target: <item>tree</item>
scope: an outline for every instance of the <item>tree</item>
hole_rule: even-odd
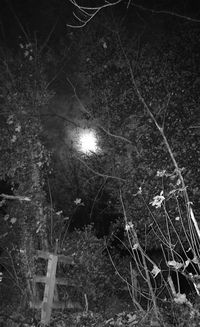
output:
[[[188,187],[191,201],[197,203],[199,194],[198,181],[196,177],[199,172],[198,164],[199,142],[193,129],[194,121],[198,120],[198,78],[196,74],[198,70],[198,58],[197,47],[199,30],[196,26],[186,30],[185,26],[176,27],[176,35],[170,33],[162,39],[162,33],[150,43],[145,41],[145,37],[141,40],[139,49],[137,34],[128,38],[122,27],[118,28],[111,28],[105,16],[95,22],[92,31],[89,26],[81,35],[81,43],[79,39],[79,50],[82,54],[81,71],[81,80],[88,95],[82,102],[82,113],[98,131],[101,139],[102,154],[96,162],[88,161],[88,166],[93,167],[98,161],[98,171],[105,179],[109,176],[109,189],[120,209],[119,188],[122,192],[127,217],[133,222],[143,244],[153,247],[164,241],[164,235],[170,231],[172,243],[176,242],[177,234],[183,233],[182,242],[189,246],[187,239],[187,234],[191,226],[187,221],[187,210],[181,194],[180,180],[160,131],[163,130],[167,140],[179,165],[183,170],[185,182]],[[160,210],[152,210],[151,204],[154,205],[153,197],[161,194],[162,189],[165,193],[165,207],[170,218],[167,225],[165,221],[166,215]],[[155,123],[146,108],[148,108],[160,128],[155,128]],[[183,217],[185,233],[178,217]],[[75,89],[75,94],[80,103],[80,99]],[[177,198],[180,202],[177,208]],[[147,235],[147,239],[142,236]]]
[[[20,271],[20,275],[25,276],[27,285],[25,289],[30,297],[32,293],[30,278],[34,272],[34,253],[35,249],[44,248],[48,248],[47,217],[45,210],[45,194],[43,190],[44,178],[44,167],[49,165],[49,153],[45,148],[41,141],[42,127],[40,117],[40,112],[44,106],[48,103],[53,94],[46,89],[47,85],[43,63],[33,43],[21,43],[18,46],[22,49],[15,54],[11,51],[7,49],[1,48],[0,63],[1,79],[0,83],[1,87],[1,105],[0,109],[1,115],[0,171],[0,179],[9,181],[12,186],[13,196],[9,198],[5,193],[1,195],[3,201],[8,203],[8,213],[1,222],[2,227],[6,231],[5,235],[1,237],[1,246],[7,249],[15,262],[21,262]]]

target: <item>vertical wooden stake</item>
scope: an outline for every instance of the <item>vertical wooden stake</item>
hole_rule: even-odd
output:
[[[46,279],[44,294],[42,306],[41,315],[41,323],[45,325],[48,325],[50,322],[52,308],[54,296],[54,292],[56,279],[56,271],[58,258],[57,255],[50,254],[49,256],[48,263]]]

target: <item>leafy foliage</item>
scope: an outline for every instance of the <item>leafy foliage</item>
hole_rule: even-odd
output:
[[[77,287],[79,294],[79,300],[85,305],[84,294],[87,296],[89,308],[90,310],[94,310],[96,308],[101,308],[102,311],[106,309],[106,302],[110,297],[119,295],[124,288],[124,283],[119,276],[119,272],[116,268],[119,267],[119,257],[117,262],[117,257],[114,261],[118,265],[114,268],[109,258],[106,254],[106,247],[103,239],[99,239],[95,236],[91,226],[88,226],[82,231],[77,230],[69,234],[63,246],[64,254],[73,256],[75,264],[74,266],[64,272],[65,277]],[[125,274],[125,264],[123,268]]]
[[[12,260],[12,268],[15,273],[12,282],[17,284],[21,291],[30,294],[31,291],[30,280],[26,277],[34,272],[34,265],[33,261],[34,249],[40,248],[43,243],[47,242],[46,217],[43,210],[45,206],[45,194],[43,190],[43,168],[48,165],[50,156],[41,141],[42,129],[40,117],[40,111],[44,105],[48,103],[53,94],[47,90],[45,77],[44,66],[36,50],[35,45],[30,43],[26,44],[19,43],[21,50],[15,54],[8,50],[1,48],[0,53],[1,58],[0,67],[1,74],[0,81],[1,98],[0,109],[1,118],[0,163],[0,180],[5,180],[9,182],[12,188],[13,195],[13,199],[6,199],[7,209],[7,213],[0,222],[1,226],[1,246],[7,250]],[[24,282],[26,279],[26,286]]]
[[[139,233],[142,243],[152,247],[157,246],[159,238],[157,227],[152,230],[152,224],[156,219],[162,227],[164,235],[167,233],[165,219],[165,213],[160,210],[153,210],[149,205],[154,196],[158,195],[163,188],[167,196],[174,188],[178,189],[177,179],[171,180],[157,177],[157,172],[164,170],[169,174],[173,174],[174,168],[161,136],[148,115],[138,97],[137,88],[149,107],[158,123],[162,128],[178,163],[183,170],[183,174],[191,196],[191,200],[198,206],[199,183],[198,179],[199,173],[199,141],[193,128],[194,121],[198,121],[198,78],[196,73],[199,69],[197,48],[199,28],[187,30],[184,26],[177,28],[176,37],[170,34],[161,40],[154,40],[151,44],[142,39],[138,49],[138,38],[133,34],[132,38],[127,38],[121,26],[115,30],[110,29],[108,20],[99,26],[97,21],[94,29],[85,31],[85,37],[80,45],[82,56],[82,70],[81,75],[88,93],[88,98],[83,101],[84,108],[83,113],[99,132],[103,152],[98,162],[95,158],[93,164],[98,166],[97,172],[102,172],[103,166],[104,176],[111,175],[108,188],[115,199],[115,203],[120,211],[121,203],[117,200],[119,196],[119,188],[123,188],[123,197],[127,217],[134,222],[135,227]],[[166,203],[169,211],[170,219],[175,219],[177,212],[177,198]],[[142,196],[137,192],[141,186]],[[181,197],[179,193],[178,198],[181,207]],[[186,216],[183,210],[183,218],[186,222]]]

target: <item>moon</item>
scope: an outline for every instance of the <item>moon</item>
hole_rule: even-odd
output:
[[[80,153],[87,156],[91,156],[94,154],[100,154],[102,151],[99,145],[99,138],[97,133],[95,129],[93,128],[80,128],[79,126],[79,128],[68,130],[68,142],[70,141],[73,148],[77,150]]]
[[[101,152],[101,150],[98,143],[98,137],[96,132],[95,129],[91,128],[78,128],[70,131],[70,138],[72,142],[73,146],[76,150],[84,155],[90,156]]]
[[[87,129],[80,132],[79,139],[79,150],[83,153],[88,155],[94,153],[98,152],[98,147],[96,133],[92,130]]]

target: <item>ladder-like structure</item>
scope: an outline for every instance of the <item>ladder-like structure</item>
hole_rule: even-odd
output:
[[[66,278],[60,278],[56,277],[57,266],[58,262],[62,262],[64,264],[68,265],[72,265],[75,263],[71,257],[60,254],[61,255],[53,254],[48,252],[42,251],[37,251],[36,256],[38,258],[42,258],[48,260],[47,271],[46,276],[37,275],[33,277],[33,298],[30,304],[30,307],[36,309],[41,309],[41,323],[44,325],[48,325],[50,322],[52,309],[76,309],[80,310],[82,309],[81,305],[77,302],[73,302],[70,300],[64,301],[59,301],[59,296],[57,288],[57,285],[75,286],[68,282]],[[44,283],[45,285],[43,297],[43,301],[39,299],[38,288],[38,283]]]

